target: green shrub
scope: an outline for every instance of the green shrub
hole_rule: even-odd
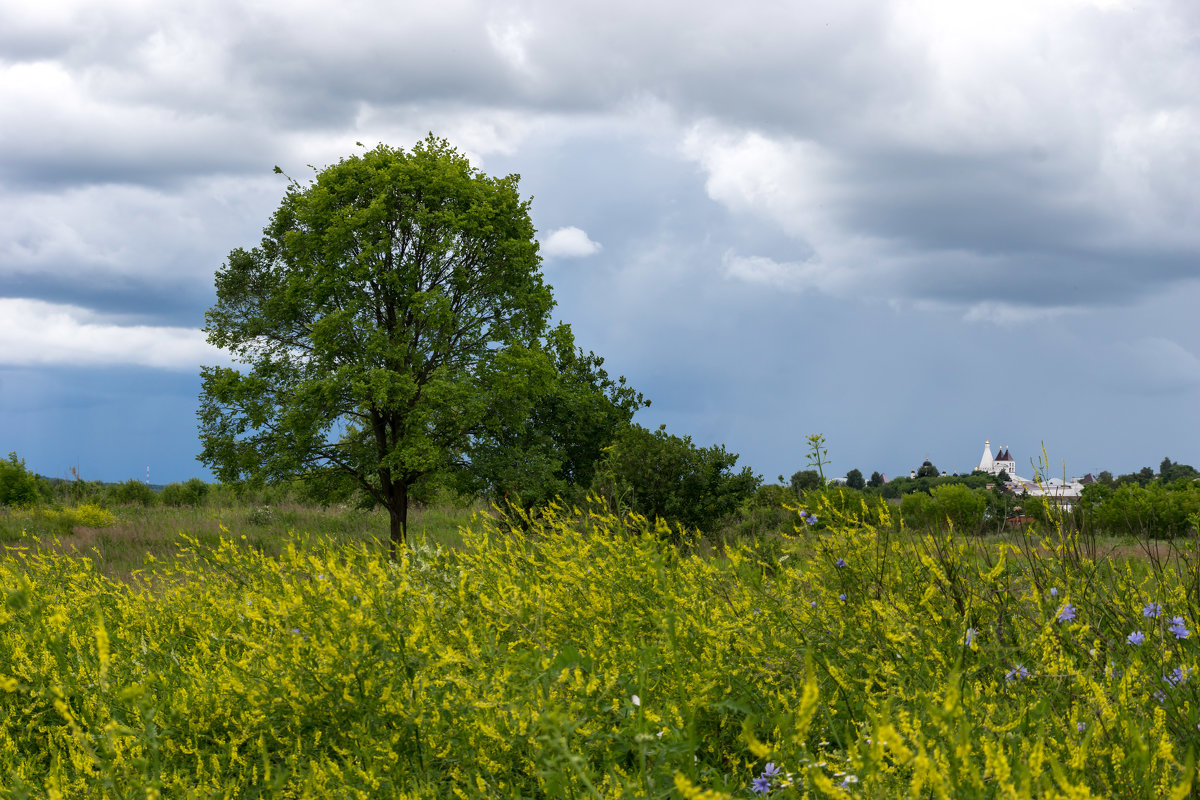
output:
[[[1119,485],[1116,489],[1084,493],[1088,496],[1093,521],[1097,529],[1117,535],[1134,536],[1152,536],[1158,538],[1173,538],[1184,534],[1195,526],[1191,519],[1200,513],[1200,488],[1179,483],[1179,489],[1165,487],[1161,484],[1151,483],[1144,487],[1131,482]]]
[[[0,514],[0,541],[16,541],[26,536],[43,537],[64,537],[72,535],[76,527],[99,528],[112,527],[117,521],[111,512],[94,504],[88,503],[79,506],[62,509],[28,507]]]
[[[722,444],[700,449],[689,438],[666,434],[664,426],[654,431],[633,424],[621,432],[598,466],[593,488],[615,508],[625,508],[652,518],[660,518],[708,533],[714,531],[721,522],[736,511],[757,489],[762,480],[747,467],[736,473],[732,471],[739,455],[726,451]]]
[[[187,482],[181,483],[175,482],[165,486],[159,498],[162,504],[176,507],[185,506],[195,507],[203,505],[209,490],[208,484],[198,478],[191,478]]]
[[[901,513],[905,526],[909,528],[930,528],[937,525],[938,511],[937,505],[931,496],[922,492],[918,492],[904,495],[900,505]]]
[[[120,483],[107,487],[108,500],[113,505],[132,505],[153,506],[159,501],[157,493],[146,484],[135,479],[130,479]]]
[[[116,517],[112,512],[95,504],[89,503],[60,510],[46,509],[37,512],[45,519],[57,527],[62,534],[66,535],[72,533],[75,527],[104,528],[113,526],[116,522]]]
[[[939,523],[952,525],[954,530],[964,533],[977,533],[982,529],[987,501],[983,492],[960,485],[950,484],[935,487],[931,491],[931,497],[936,505]]]
[[[15,452],[10,452],[6,460],[0,460],[0,506],[30,506],[39,504],[43,500],[37,476],[27,470],[23,459],[19,459]]]
[[[65,509],[61,512],[71,522],[72,526],[79,526],[93,528],[102,528],[114,526],[116,522],[115,516],[111,511],[91,503],[86,503],[76,507]]]

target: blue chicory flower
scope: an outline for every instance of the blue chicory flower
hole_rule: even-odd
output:
[[[835,561],[835,567],[842,568],[846,567],[846,560],[840,558]]]
[[[1190,669],[1178,667],[1173,670],[1171,674],[1163,677],[1164,681],[1173,687],[1177,686],[1186,680],[1190,672]]]
[[[977,632],[972,628],[968,628],[965,635],[964,640],[964,644],[968,646],[972,645],[976,637]]]
[[[1057,618],[1058,622],[1068,622],[1074,620],[1076,616],[1076,609],[1069,603],[1065,603],[1058,613]]]
[[[848,596],[844,593],[840,593],[842,594],[839,594],[839,599],[840,601],[845,602]]]
[[[1057,587],[1052,587],[1049,591],[1050,596],[1054,597],[1057,596],[1058,592]]]
[[[1005,674],[1006,681],[1010,682],[1021,679],[1027,678],[1029,675],[1028,671],[1023,665],[1017,664]]]
[[[782,774],[782,769],[772,762],[768,762],[763,771],[763,776],[773,778]]]
[[[1142,631],[1138,630],[1133,632],[1126,637],[1127,642],[1132,645],[1137,646],[1141,645],[1145,641],[1145,636]]]
[[[1178,639],[1186,639],[1190,634],[1183,617],[1177,616],[1172,618],[1168,630]]]
[[[1147,618],[1156,618],[1162,613],[1162,605],[1152,602],[1143,607],[1143,616]]]
[[[752,790],[756,793],[761,794],[765,794],[771,791],[771,779],[765,776],[761,776],[752,780]]]

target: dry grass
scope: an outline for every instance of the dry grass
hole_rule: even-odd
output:
[[[184,535],[205,545],[214,545],[222,538],[240,540],[248,547],[276,556],[288,541],[309,536],[324,537],[340,542],[363,542],[386,551],[389,521],[385,512],[343,508],[321,508],[289,503],[272,506],[241,506],[182,508],[154,507],[125,507],[114,509],[117,524],[103,528],[77,526],[66,530],[43,523],[36,518],[10,514],[0,521],[0,538],[10,552],[41,550],[90,557],[98,570],[110,578],[125,580],[145,571],[153,571],[154,563],[172,560],[187,546]],[[412,544],[432,543],[456,548],[461,542],[458,527],[469,524],[471,515],[483,507],[478,504],[470,506],[418,507],[409,514],[409,537]]]

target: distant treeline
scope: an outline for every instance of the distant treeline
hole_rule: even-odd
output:
[[[1088,535],[1172,538],[1200,529],[1200,471],[1164,458],[1158,474],[1148,469],[1118,477],[1102,471],[1067,511],[1042,498],[1010,493],[996,476],[980,472],[967,475],[944,475],[929,470],[915,478],[855,482],[853,472],[846,483],[825,483],[818,468],[797,471],[787,483],[765,485],[749,468],[734,471],[738,456],[721,446],[698,447],[689,439],[631,424],[607,449],[586,486],[559,485],[553,498],[540,491],[523,498],[514,492],[479,498],[534,515],[549,501],[578,506],[598,501],[619,512],[632,512],[667,521],[678,534],[694,531],[712,539],[768,536],[815,531],[846,523],[924,530],[949,528],[964,534],[1002,533],[1015,527],[1065,525]],[[196,478],[155,488],[135,479],[115,483],[42,477],[31,472],[14,452],[0,462],[0,506],[76,506],[85,502],[108,508],[127,506],[181,507],[284,504],[370,506],[370,501],[349,487],[336,488],[298,478],[264,485],[210,483]],[[419,498],[425,505],[464,501],[445,485]]]
[[[1200,529],[1200,470],[1164,457],[1157,473],[1149,467],[1116,477],[1102,470],[1068,509],[1062,509],[1051,500],[1006,490],[1007,474],[996,476],[978,471],[966,475],[944,475],[926,461],[914,477],[902,477],[885,482],[877,471],[866,481],[859,470],[850,470],[844,484],[824,486],[817,469],[800,470],[793,475],[787,488],[809,508],[827,505],[837,512],[854,508],[878,508],[879,500],[890,500],[900,513],[896,516],[909,528],[950,527],[964,533],[1002,532],[1015,526],[1064,524],[1086,535],[1171,538]],[[865,519],[872,524],[880,524],[879,514],[869,513]]]

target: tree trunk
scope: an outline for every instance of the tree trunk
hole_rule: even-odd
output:
[[[403,481],[398,481],[393,484],[388,507],[389,514],[390,532],[389,554],[392,561],[397,560],[399,548],[407,544],[408,485]]]

